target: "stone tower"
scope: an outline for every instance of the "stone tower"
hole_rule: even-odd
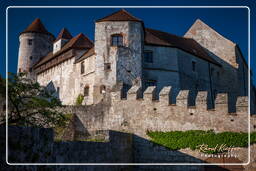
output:
[[[30,78],[35,79],[35,75],[33,71],[33,68],[34,64],[38,62],[41,57],[45,56],[52,50],[52,46],[54,39],[55,39],[53,35],[47,31],[42,23],[39,18],[37,18],[22,32],[20,34],[19,38],[20,44],[19,48],[18,69],[17,73],[21,72],[25,72],[27,73],[27,77]]]
[[[120,81],[126,85],[141,84],[142,70],[142,54],[143,46],[142,44],[144,40],[143,22],[139,19],[136,18],[124,10],[120,10],[108,16],[103,18],[96,21],[95,28],[95,49],[96,57],[95,62],[96,66],[95,71],[95,84],[94,88],[95,96],[99,91],[100,87],[105,86],[106,90],[110,89]]]

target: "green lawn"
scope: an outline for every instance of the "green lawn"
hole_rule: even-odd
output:
[[[202,144],[206,145],[211,148],[225,144],[226,147],[247,147],[248,145],[248,133],[226,132],[216,133],[212,131],[192,130],[189,131],[176,131],[166,132],[148,131],[147,134],[151,138],[152,142],[166,147],[172,150],[177,150],[187,148],[189,148],[193,150],[199,149]],[[251,144],[256,143],[256,132],[252,132],[254,133],[251,133],[250,142]],[[208,151],[205,153],[218,153],[221,151]]]

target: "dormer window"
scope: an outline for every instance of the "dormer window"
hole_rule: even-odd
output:
[[[112,39],[110,40],[112,40],[111,45],[114,46],[123,46],[123,36],[120,34],[116,34],[111,36]]]

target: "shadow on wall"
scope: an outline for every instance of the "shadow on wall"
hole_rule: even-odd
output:
[[[127,133],[112,131],[108,131],[109,141],[105,142],[68,141],[58,142],[53,141],[53,129],[25,127],[9,126],[9,148],[8,161],[11,163],[185,163],[204,163],[206,162],[184,153],[177,151],[169,150],[150,141],[135,135],[132,135]],[[32,170],[41,169],[51,169],[55,170],[68,169],[66,168],[72,169],[118,171],[137,171],[152,170],[156,171],[160,170],[183,171],[187,170],[200,171],[205,171],[212,167],[196,166],[130,166],[124,165],[111,167],[101,166],[23,166],[12,166],[4,165],[1,169],[10,170],[20,168]],[[0,142],[2,147],[5,147],[5,127],[1,125],[0,129],[1,137]],[[214,171],[222,170],[221,171],[229,170],[216,166]],[[5,155],[1,155],[0,159],[3,164],[5,160]],[[5,149],[1,148],[1,154],[5,154]]]
[[[51,94],[55,97],[59,99],[60,99],[60,95],[58,94],[60,94],[59,90],[60,92],[59,87],[55,87],[54,83],[51,81],[47,84],[46,88],[49,92]]]
[[[220,103],[227,104],[228,113],[236,113],[236,104],[238,100],[238,97],[245,97],[243,96],[238,96],[237,94],[233,94],[229,92],[221,91],[217,92],[212,99],[211,94],[211,92],[206,90],[195,90],[197,89],[189,90],[181,90],[176,87],[174,87],[174,88],[170,86],[166,87],[161,87],[161,89],[158,88],[160,87],[150,86],[146,88],[147,89],[135,86],[127,88],[127,86],[122,86],[121,82],[119,84],[120,89],[121,87],[121,99],[127,99],[127,95],[130,94],[136,94],[136,98],[139,99],[143,99],[144,94],[151,94],[152,92],[152,100],[155,101],[159,101],[160,96],[161,92],[165,89],[169,87],[170,91],[168,92],[169,102],[170,105],[177,105],[177,101],[183,101],[184,105],[183,104],[184,108],[186,106],[190,108],[195,108],[196,106],[196,102],[199,94],[199,99],[200,99],[204,101],[204,99],[207,106],[207,110],[210,110],[215,109],[215,103],[220,100],[223,102]],[[217,99],[218,95],[223,95],[221,94],[226,95],[227,99],[223,98],[222,100],[221,99]],[[117,91],[119,90],[114,90]],[[203,92],[203,97],[202,95]]]
[[[213,87],[212,86],[213,92],[212,91],[213,97],[213,101],[216,97],[216,94],[214,93],[214,89],[216,89],[218,94],[219,93],[227,93],[228,95],[228,107],[229,113],[235,113],[236,111],[235,104],[238,96],[248,96],[248,90],[247,92],[248,86],[247,75],[247,71],[244,71],[243,67],[242,65],[238,65],[238,68],[233,67],[233,66],[216,55],[207,49],[203,47],[206,52],[214,59],[222,65],[220,69],[220,74],[219,78],[213,77],[212,83]],[[236,49],[236,62],[239,64],[240,62],[238,58],[239,55]],[[237,80],[236,80],[232,78],[237,78]],[[244,78],[243,74],[244,75],[246,76]],[[238,75],[241,74],[243,75]],[[256,100],[255,98],[254,101]]]

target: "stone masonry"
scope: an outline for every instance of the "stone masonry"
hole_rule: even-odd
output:
[[[208,91],[208,108],[214,108],[214,102],[217,93],[228,93],[230,106],[235,106],[237,96],[248,96],[248,66],[240,50],[238,45],[227,39],[218,33],[213,29],[198,19],[191,27],[184,36],[178,36],[168,33],[152,29],[146,28],[144,22],[131,14],[124,10],[121,10],[95,21],[95,41],[94,43],[81,33],[73,37],[66,28],[61,31],[56,39],[50,32],[49,33],[38,18],[20,34],[19,60],[18,71],[26,71],[37,81],[42,85],[54,91],[56,96],[59,97],[64,105],[72,105],[76,103],[76,98],[80,95],[84,96],[83,104],[96,104],[102,101],[104,98],[119,81],[123,82],[126,90],[134,85],[140,85],[144,91],[148,86],[156,86],[156,92],[159,93],[164,86],[172,86],[173,94],[178,95],[179,90],[204,91]],[[251,84],[251,113],[255,113],[255,89]],[[196,94],[190,94],[190,98],[194,99]],[[235,108],[230,108],[229,112],[235,112]]]

